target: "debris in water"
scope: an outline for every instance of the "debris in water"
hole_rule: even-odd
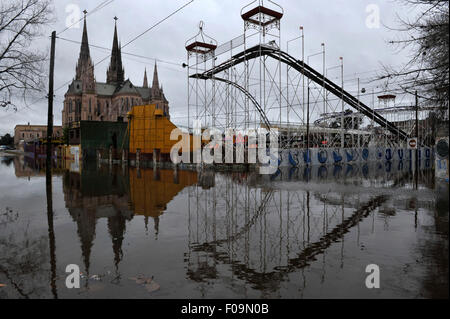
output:
[[[160,289],[160,285],[153,281],[149,282],[151,283],[145,285],[145,289],[146,288],[149,293],[150,291],[150,293]]]
[[[128,279],[135,281],[137,284],[142,285],[146,288],[149,293],[150,291],[150,293],[160,289],[160,285],[153,280],[153,276],[149,278],[142,275],[138,275],[137,277],[131,277]]]

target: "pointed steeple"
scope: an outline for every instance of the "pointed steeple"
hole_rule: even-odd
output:
[[[80,240],[81,246],[81,250],[86,274],[89,275],[90,261],[90,257],[95,236],[96,230],[96,221],[95,214],[91,214],[93,213],[87,209],[83,208],[81,212],[77,212],[76,216],[77,230]]]
[[[79,80],[81,79],[83,65],[84,66],[90,63],[90,54],[89,47],[87,30],[86,17],[87,12],[88,11],[84,10],[84,21],[82,39],[79,57],[76,70],[76,79]]]
[[[84,10],[84,22],[82,40],[79,57],[76,68],[76,80],[82,81],[82,91],[86,93],[91,93],[95,91],[95,86],[94,67],[90,56],[88,38],[87,30],[86,17],[87,12],[88,11]]]
[[[146,69],[145,67],[144,75],[143,86],[144,88],[148,88],[148,84],[147,77]]]
[[[161,91],[160,91],[158,75],[157,68],[157,64],[155,60],[153,79],[151,91],[152,99],[159,99],[161,96]]]
[[[120,45],[118,40],[117,29],[117,17],[114,17],[115,23],[113,40],[113,44],[111,54],[111,58],[109,67],[107,71],[107,83],[112,83],[119,84],[124,82],[124,70],[122,66],[121,51]]]
[[[126,226],[126,218],[118,212],[115,216],[108,217],[108,222],[107,222],[109,233],[112,239],[112,245],[114,256],[114,263],[117,272],[118,270],[118,266],[123,256],[122,245],[124,237]]]
[[[85,9],[84,23],[83,28],[82,41],[80,53],[80,58],[87,58],[90,56],[88,40],[87,28],[86,21],[86,11]]]
[[[155,60],[154,72],[153,77],[152,88],[156,88],[159,89],[159,82],[157,68],[157,64]]]

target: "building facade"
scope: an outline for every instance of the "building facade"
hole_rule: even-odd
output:
[[[106,82],[97,82],[94,75],[94,67],[90,55],[86,22],[86,16],[84,22],[81,47],[78,61],[76,67],[75,77],[69,86],[65,95],[62,113],[62,121],[63,127],[70,126],[74,123],[85,120],[90,121],[127,121],[127,113],[134,105],[151,104],[155,104],[158,109],[161,109],[165,116],[169,117],[169,104],[164,95],[162,87],[159,83],[157,67],[156,62],[154,68],[152,86],[149,87],[147,79],[147,72],[144,70],[143,86],[136,86],[128,79],[125,80],[125,71],[122,64],[121,47],[118,40],[117,29],[117,23],[115,23],[113,41],[110,62],[106,75]]]
[[[30,125],[29,123],[25,125],[16,125],[14,129],[14,143],[17,148],[21,141],[25,143],[37,140],[38,139],[47,137],[47,125]],[[59,139],[63,137],[63,132],[61,126],[53,126],[53,138]]]

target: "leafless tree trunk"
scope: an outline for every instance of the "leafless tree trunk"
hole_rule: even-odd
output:
[[[44,82],[44,74],[43,63],[46,59],[46,53],[37,51],[32,44],[42,35],[43,27],[52,20],[52,9],[50,4],[50,0],[0,0],[0,107],[6,108],[11,107],[17,109],[16,104],[18,99],[23,98],[24,102],[27,95],[33,91],[40,91],[45,87]]]
[[[446,114],[448,117],[449,65],[449,4],[448,0],[399,0],[409,6],[413,5],[420,9],[420,14],[412,19],[407,20],[399,18],[400,22],[400,27],[392,30],[400,31],[402,38],[395,40],[389,42],[393,45],[396,46],[401,50],[406,50],[410,51],[411,55],[409,62],[400,69],[396,69],[389,67],[385,67],[385,71],[380,78],[388,81],[392,80],[396,80],[404,92],[413,94],[415,90],[418,90],[422,101],[427,105],[439,107],[442,111],[442,115]]]

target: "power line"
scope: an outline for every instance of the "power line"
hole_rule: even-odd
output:
[[[127,55],[135,57],[141,58],[158,62],[160,62],[177,66],[182,66],[180,65],[182,64],[171,61],[164,60],[157,58],[140,55],[128,52],[122,52],[124,51],[120,52],[124,55]],[[61,37],[58,37],[58,39],[69,42],[77,44],[81,44],[81,42],[76,40],[73,40]],[[110,51],[110,48],[108,48],[101,46],[97,45],[89,44],[89,46],[95,48]]]
[[[105,0],[85,15],[87,16],[91,15],[97,12],[113,2],[115,0]],[[31,103],[26,105],[24,108],[28,108],[30,110],[37,112],[37,110],[33,110],[30,106],[31,106],[37,103],[46,98],[47,98],[47,95],[36,100]],[[85,18],[83,17],[78,20],[61,31],[56,34],[61,34],[80,22]],[[0,118],[5,118],[11,116],[18,112],[15,112]],[[44,60],[48,62],[48,59]]]
[[[103,8],[112,3],[115,0],[105,0],[96,7],[90,11],[87,12],[86,16],[93,14]],[[71,28],[75,25],[80,23],[84,18],[84,17],[81,18],[61,31],[56,34],[58,35],[66,31]]]
[[[127,46],[145,34],[163,22],[169,19],[169,18],[177,13],[192,3],[195,0],[192,0],[190,1],[179,8],[170,14],[166,17],[159,21],[155,24],[149,28],[144,31],[140,34],[131,40],[129,41],[123,46],[121,47],[123,48]]]
[[[134,42],[145,34],[150,31],[163,22],[167,20],[174,15],[192,3],[195,0],[190,0],[190,1],[186,3],[153,25],[129,41],[123,46],[121,47],[123,48]],[[25,106],[32,111],[36,111],[37,110],[33,110],[30,106],[34,105],[42,100],[46,98],[46,96],[44,96]],[[92,68],[93,68],[104,61],[108,58],[111,57],[111,53],[99,61],[92,66]],[[72,80],[71,80],[64,83],[60,86],[54,90],[55,92],[59,90],[72,82]],[[97,9],[97,11],[102,8],[104,7],[103,5],[101,8]],[[64,30],[59,33],[61,33],[66,30]],[[114,0],[109,0],[112,1]]]
[[[148,32],[177,13],[186,7],[194,1],[195,0],[192,0],[180,7],[164,18],[153,25],[149,28],[144,31],[121,47],[122,48],[124,48],[135,41]],[[92,69],[95,65],[96,66],[104,61],[108,58],[112,56],[109,54],[99,61],[92,66]],[[62,85],[58,87],[58,88],[54,90],[57,91],[62,88],[71,83],[73,81],[71,80],[66,82]]]

